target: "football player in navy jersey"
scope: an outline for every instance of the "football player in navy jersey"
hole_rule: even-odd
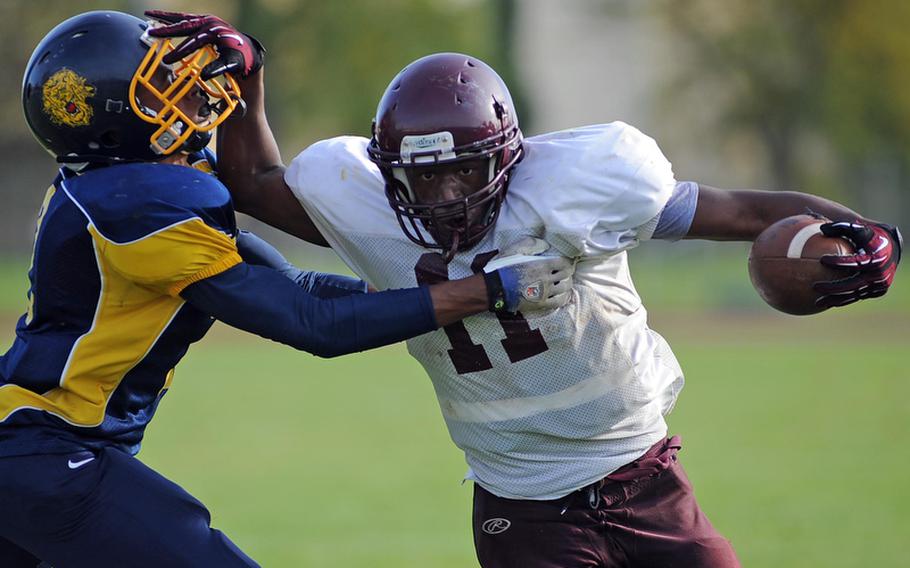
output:
[[[241,210],[314,243],[330,244],[353,270],[383,288],[437,282],[485,270],[498,250],[524,237],[526,252],[549,247],[578,260],[571,301],[556,309],[530,314],[479,314],[408,342],[409,351],[430,375],[452,439],[464,451],[474,485],[474,536],[478,559],[484,568],[533,568],[663,566],[728,568],[740,565],[730,544],[707,520],[676,456],[682,445],[678,436],[668,437],[666,419],[683,385],[683,374],[668,344],[647,325],[647,314],[632,282],[626,252],[645,240],[691,238],[750,241],[776,220],[811,210],[833,219],[812,229],[852,240],[857,254],[825,257],[822,262],[843,269],[844,278],[815,284],[821,307],[841,306],[886,294],[900,260],[901,238],[895,227],[867,220],[840,204],[799,192],[727,191],[692,182],[678,182],[655,141],[623,122],[585,126],[523,138],[507,87],[493,69],[472,56],[439,52],[413,61],[391,80],[378,105],[371,137],[340,136],[311,144],[285,168],[265,117],[262,73],[243,81],[250,113],[220,131],[223,178]],[[187,46],[212,45],[242,61],[230,38],[243,35],[215,17],[184,14],[156,34],[190,37]]]
[[[41,561],[60,567],[139,566],[255,566],[222,532],[210,528],[210,514],[198,500],[136,459],[143,434],[189,345],[203,337],[215,319],[325,358],[376,347],[420,335],[484,310],[511,311],[551,307],[567,300],[573,262],[556,256],[504,260],[505,268],[449,283],[367,294],[364,281],[348,277],[299,271],[264,241],[237,228],[229,192],[211,173],[218,168],[206,147],[213,129],[243,105],[236,77],[251,75],[261,64],[261,50],[250,38],[235,37],[235,53],[223,46],[221,54],[203,44],[177,52],[170,40],[151,37],[149,23],[119,12],[89,12],[60,23],[38,44],[26,68],[23,86],[24,115],[36,139],[63,165],[45,196],[38,215],[26,313],[18,322],[14,344],[0,359],[0,567],[35,566]],[[532,283],[544,292],[533,295],[523,293]]]

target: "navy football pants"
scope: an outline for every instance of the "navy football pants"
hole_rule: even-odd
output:
[[[6,568],[35,567],[40,559],[55,568],[104,567],[248,567],[257,565],[220,532],[210,527],[210,514],[204,505],[176,484],[168,480],[135,458],[116,449],[108,448],[100,451],[77,451],[71,454],[26,456],[0,458],[0,566]]]

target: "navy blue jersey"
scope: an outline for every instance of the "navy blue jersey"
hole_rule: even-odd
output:
[[[227,270],[242,262],[236,248],[236,224],[229,193],[212,174],[207,160],[196,158],[193,167],[146,163],[110,166],[74,175],[63,169],[48,191],[38,216],[30,283],[28,312],[18,321],[15,343],[0,359],[0,456],[56,451],[62,440],[76,436],[84,445],[115,445],[132,453],[137,452],[144,430],[173,377],[173,369],[192,343],[200,339],[214,322],[210,316],[186,303],[179,295],[187,286]]]

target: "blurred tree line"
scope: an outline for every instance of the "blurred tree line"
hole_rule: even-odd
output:
[[[507,12],[512,0],[391,0],[311,1],[237,0],[233,16],[222,6],[218,11],[261,40],[268,48],[266,77],[270,120],[279,138],[288,142],[283,148],[296,153],[305,144],[327,136],[343,133],[369,135],[371,121],[380,96],[394,75],[409,62],[429,53],[441,51],[459,51],[473,54],[502,70],[507,77],[512,75],[506,47],[510,42],[501,40],[508,34]]]
[[[20,100],[21,77],[34,45],[56,24],[73,15],[93,9],[121,10],[142,17],[142,11],[152,8],[200,13],[214,12],[260,40],[266,47],[267,102],[271,124],[288,161],[302,148],[320,138],[341,134],[368,135],[376,104],[391,78],[407,63],[423,55],[438,51],[463,51],[488,61],[519,89],[509,58],[510,13],[513,0],[226,0],[214,1],[160,0],[156,2],[124,0],[66,2],[59,0],[17,0],[0,2],[0,73],[8,80],[0,82],[0,161],[4,198],[0,216],[0,253],[29,251],[34,213],[56,166],[32,138],[23,119]]]
[[[5,123],[0,135],[3,142],[18,141],[27,132],[19,104],[19,81],[32,48],[53,26],[71,15],[94,9],[122,10],[142,17],[142,11],[151,8],[216,13],[257,38],[268,48],[267,72],[271,118],[280,137],[291,142],[309,141],[342,132],[368,134],[372,114],[380,95],[394,74],[411,60],[435,51],[465,51],[487,60],[509,79],[511,66],[508,57],[509,15],[513,0],[385,0],[381,2],[370,0],[231,0],[211,1],[161,0],[157,2],[130,0],[85,1],[77,3],[43,0],[0,2],[0,23],[4,40],[0,50],[0,67],[6,77],[18,79],[4,83],[0,101]]]
[[[703,99],[693,104],[712,104],[717,135],[730,137],[746,133],[758,141],[777,188],[796,188],[845,199],[863,209],[869,208],[900,217],[901,201],[906,208],[905,190],[910,172],[910,50],[910,2],[900,0],[661,0],[648,4],[649,13],[661,19],[687,59],[668,86],[674,97],[687,92]]]

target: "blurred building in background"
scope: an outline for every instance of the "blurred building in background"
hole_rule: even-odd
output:
[[[904,224],[910,219],[910,201],[906,193],[910,160],[910,77],[901,72],[910,67],[910,4],[896,0],[772,0],[756,3],[743,0],[528,0],[249,0],[189,2],[185,0],[82,2],[16,0],[0,3],[0,69],[7,80],[0,82],[0,180],[4,197],[0,209],[0,256],[26,256],[30,250],[34,215],[56,167],[29,135],[18,104],[21,76],[32,48],[55,23],[84,9],[118,9],[138,14],[150,7],[197,12],[214,11],[259,37],[268,48],[267,71],[270,116],[287,160],[316,139],[342,133],[367,135],[375,105],[387,82],[407,62],[432,51],[465,51],[481,57],[500,70],[514,91],[526,135],[591,123],[624,120],[654,137],[674,164],[677,177],[729,188],[801,189],[838,199],[870,216]]]

